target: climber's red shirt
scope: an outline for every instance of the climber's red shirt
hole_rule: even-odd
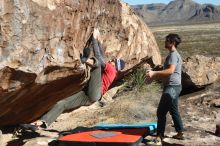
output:
[[[102,73],[102,95],[103,95],[107,92],[109,87],[112,83],[114,80],[116,76],[117,72],[115,68],[112,64],[108,63],[107,64],[106,62],[105,67]]]

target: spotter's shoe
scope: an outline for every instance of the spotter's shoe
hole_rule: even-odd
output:
[[[172,136],[172,138],[180,140],[184,140],[185,139],[184,136],[182,132],[178,132],[176,135]]]

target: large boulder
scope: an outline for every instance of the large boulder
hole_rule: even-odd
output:
[[[11,125],[30,122],[38,118],[52,107],[56,102],[81,90],[87,84],[87,70],[80,65],[79,55],[82,51],[89,37],[95,28],[99,30],[103,41],[102,43],[107,59],[118,57],[124,58],[127,63],[124,73],[140,63],[145,59],[151,58],[154,65],[161,64],[161,58],[159,50],[153,35],[146,25],[134,13],[128,5],[118,0],[1,0],[0,5],[0,100],[0,126]]]
[[[190,92],[196,89],[199,89],[211,84],[217,81],[220,76],[220,69],[219,71],[220,65],[220,57],[207,57],[200,55],[196,55],[194,56],[189,57],[184,61],[183,68],[183,80],[182,78],[184,92]]]

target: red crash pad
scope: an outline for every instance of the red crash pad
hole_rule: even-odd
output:
[[[59,143],[60,146],[78,145],[79,146],[90,146],[94,145],[99,146],[136,146],[142,141],[143,137],[144,136],[145,136],[148,130],[144,128],[139,128],[137,129],[125,129],[105,130],[96,130],[72,134],[62,137],[58,139]],[[101,137],[96,137],[97,135]],[[103,133],[103,138],[102,136]]]

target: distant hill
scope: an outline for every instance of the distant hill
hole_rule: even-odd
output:
[[[132,6],[135,11],[146,23],[151,24],[157,24],[176,23],[190,23],[204,21],[204,22],[211,21],[220,21],[220,6],[218,6],[211,4],[204,4],[202,5],[195,2],[191,0],[176,0],[172,1],[168,4],[160,4],[162,3],[156,4],[138,5],[134,5]]]

